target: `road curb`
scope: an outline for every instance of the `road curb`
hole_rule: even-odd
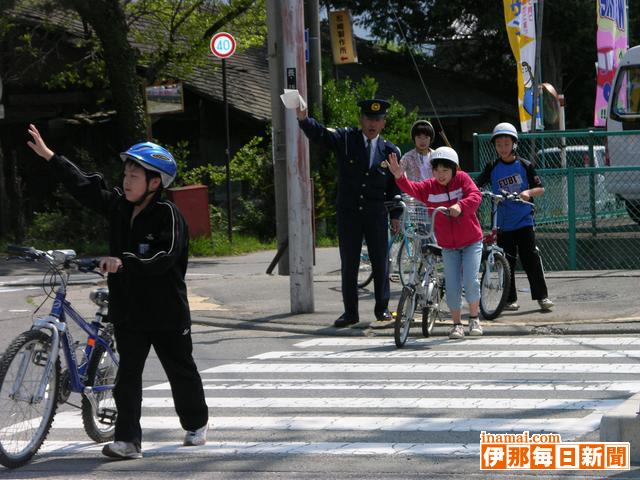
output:
[[[640,394],[635,394],[620,405],[603,416],[601,420],[600,429],[600,440],[606,442],[630,442],[630,461],[635,464],[640,462],[640,416],[638,412],[640,404]]]

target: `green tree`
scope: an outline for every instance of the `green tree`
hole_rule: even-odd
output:
[[[399,23],[409,42],[419,51],[428,50],[432,52],[431,62],[439,68],[461,72],[482,83],[485,88],[501,93],[507,101],[515,102],[516,90],[515,74],[516,70],[515,61],[509,46],[504,19],[503,2],[494,0],[469,1],[465,0],[354,0],[348,5],[360,19],[360,23],[380,40],[396,42],[402,47],[407,47],[400,32]],[[561,2],[544,2],[543,42],[541,48],[542,80],[553,84],[559,92],[564,93],[567,101],[567,124],[571,129],[592,125],[595,93],[596,29],[596,6],[592,0],[565,0]],[[637,18],[639,7],[636,2],[630,2],[629,19]],[[631,28],[630,46],[638,42],[638,29]],[[337,7],[340,2],[330,2]]]
[[[64,26],[59,13],[77,14],[83,23],[86,33],[85,46],[91,49],[85,60],[75,62],[71,71],[65,68],[56,80],[74,81],[82,78],[81,74],[91,70],[104,71],[110,90],[112,103],[117,113],[119,134],[123,147],[146,138],[146,129],[142,90],[143,83],[138,73],[138,67],[146,66],[144,78],[148,84],[168,76],[186,75],[195,65],[206,60],[208,52],[208,42],[211,34],[223,26],[233,31],[240,41],[241,48],[246,48],[263,42],[266,31],[264,0],[135,0],[0,0],[0,12],[18,13],[26,9],[36,9],[50,13],[49,28],[58,22],[58,26]],[[42,63],[56,56],[55,48],[37,52]],[[29,45],[31,35],[26,33],[25,44]],[[52,56],[46,59],[47,50]],[[87,69],[86,63],[93,66]],[[9,25],[5,18],[4,25]]]

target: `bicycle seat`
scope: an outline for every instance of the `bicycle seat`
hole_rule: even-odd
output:
[[[429,243],[422,246],[422,253],[426,255],[426,254],[430,253],[437,256],[442,256],[442,247],[436,244],[430,243]]]

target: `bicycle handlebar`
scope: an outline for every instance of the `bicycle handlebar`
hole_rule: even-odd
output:
[[[490,198],[497,203],[500,203],[504,201],[512,201],[517,203],[521,203],[529,205],[535,208],[535,204],[529,201],[526,201],[521,198],[518,193],[511,193],[504,191],[500,194],[496,194],[490,191],[481,191],[482,195]]]
[[[33,247],[27,247],[15,245],[7,245],[7,251],[11,258],[16,258],[25,261],[30,261],[34,262],[43,260],[56,270],[61,268],[67,270],[76,269],[84,273],[88,273],[92,272],[102,275],[99,271],[95,271],[99,268],[100,258],[75,258],[75,252],[72,250],[52,250],[46,251],[38,250]]]

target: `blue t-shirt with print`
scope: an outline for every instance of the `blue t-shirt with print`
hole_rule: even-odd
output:
[[[479,186],[490,182],[493,193],[499,194],[505,191],[509,193],[518,193],[531,188],[542,187],[542,183],[537,175],[533,166],[530,162],[521,158],[516,158],[516,160],[508,163],[499,159],[487,165],[476,181]],[[508,201],[499,203],[497,224],[499,229],[503,231],[511,231],[534,225],[533,207],[523,203]]]

